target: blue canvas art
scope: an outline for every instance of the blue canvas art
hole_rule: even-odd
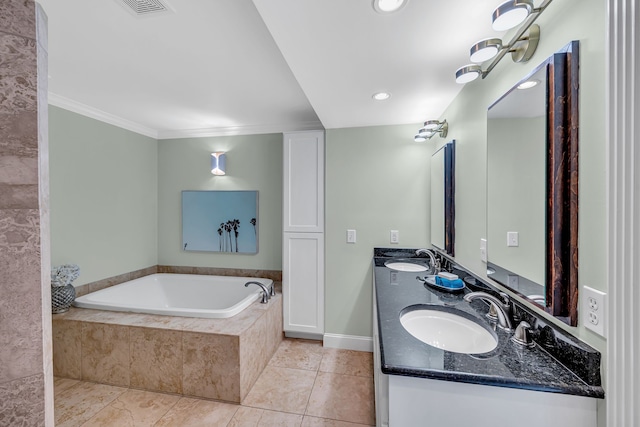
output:
[[[182,250],[187,251],[200,251],[253,254],[258,252],[258,229],[257,207],[258,191],[182,191]]]

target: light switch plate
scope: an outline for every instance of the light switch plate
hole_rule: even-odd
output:
[[[587,286],[583,286],[580,297],[582,304],[581,316],[583,317],[584,326],[601,336],[606,338],[606,295],[605,293]]]
[[[347,243],[356,243],[356,230],[352,229],[348,229],[347,232]]]
[[[507,246],[510,247],[518,247],[519,245],[519,237],[518,232],[512,232],[514,231],[510,232],[507,232]]]

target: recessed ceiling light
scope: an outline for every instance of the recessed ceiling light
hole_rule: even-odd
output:
[[[389,99],[391,95],[389,93],[385,92],[380,92],[373,94],[372,97],[375,100],[379,101],[383,101]]]
[[[517,89],[523,90],[525,89],[529,89],[534,87],[540,83],[540,80],[534,79],[532,79],[524,82],[517,86]]]
[[[408,0],[373,0],[373,7],[376,12],[385,14],[386,13],[391,13],[396,11],[400,9],[405,5]]]

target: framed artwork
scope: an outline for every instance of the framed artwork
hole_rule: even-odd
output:
[[[258,253],[258,218],[257,214],[258,198],[258,191],[182,191],[182,250],[187,251],[198,251],[253,254]]]

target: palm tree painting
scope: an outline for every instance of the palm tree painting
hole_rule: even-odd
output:
[[[257,240],[257,207],[258,191],[182,191],[182,247],[185,252],[198,251],[228,253],[257,253],[258,249]],[[242,227],[243,224],[252,224],[254,233],[251,233],[251,227]]]

